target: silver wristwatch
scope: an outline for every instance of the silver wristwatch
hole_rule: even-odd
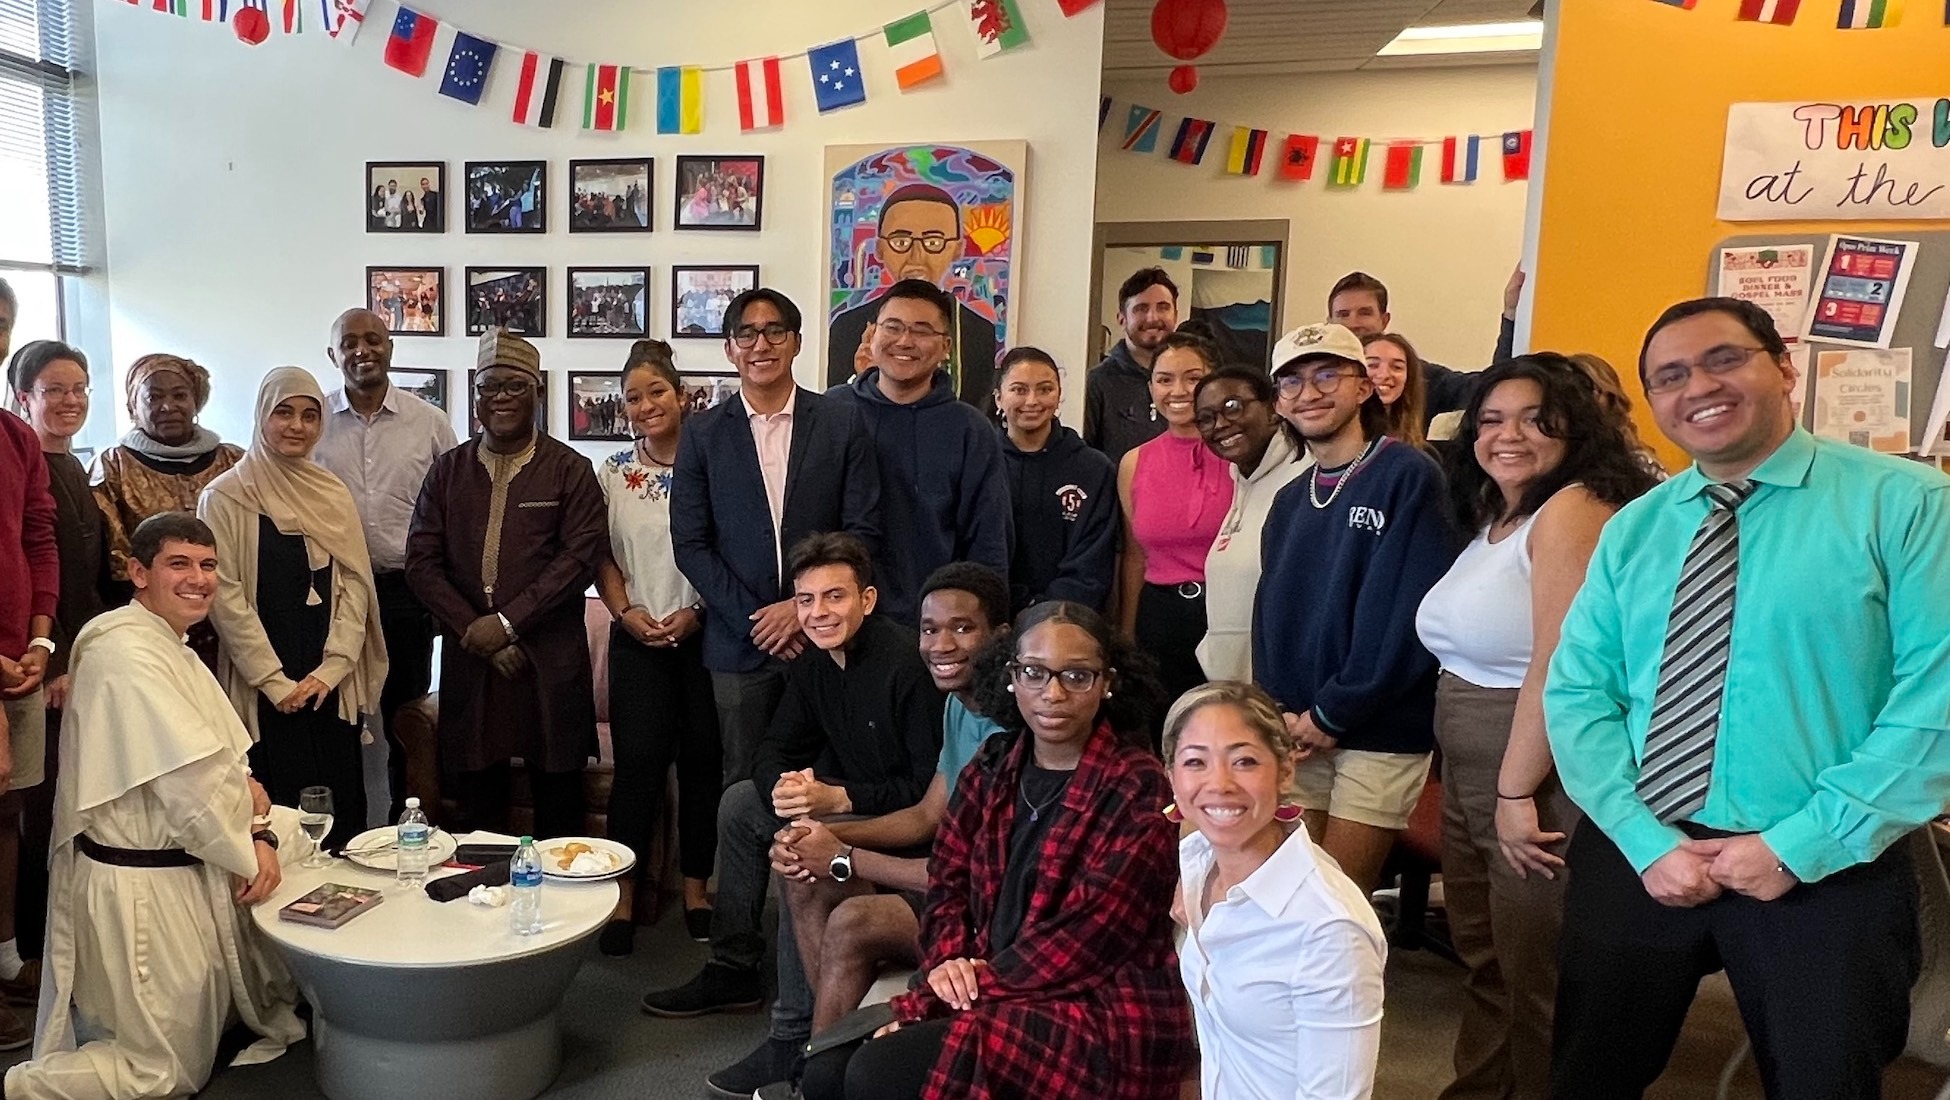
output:
[[[833,881],[840,883],[844,883],[850,880],[853,874],[852,854],[854,849],[852,845],[844,845],[838,854],[833,857],[829,863],[829,874]]]

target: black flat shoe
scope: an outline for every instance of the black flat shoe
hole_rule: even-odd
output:
[[[632,921],[625,919],[612,919],[604,927],[599,936],[599,949],[604,955],[621,957],[630,955],[633,949],[634,925]]]
[[[684,917],[687,933],[696,942],[709,943],[713,911],[710,907],[686,908]]]

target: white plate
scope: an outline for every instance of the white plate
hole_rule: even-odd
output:
[[[536,846],[545,877],[566,881],[598,881],[618,877],[633,868],[637,857],[628,846],[603,838],[572,836],[537,841]],[[561,868],[561,851],[570,845],[579,843],[585,845],[600,858],[605,858],[612,864],[603,870],[583,873],[572,873]]]
[[[362,832],[347,842],[341,854],[349,861],[372,870],[391,872],[397,871],[397,847],[387,846],[384,850],[361,853],[360,849],[392,845],[397,836],[397,826],[383,826]],[[457,848],[457,840],[443,829],[436,827],[429,832],[428,868],[437,867],[451,859]]]

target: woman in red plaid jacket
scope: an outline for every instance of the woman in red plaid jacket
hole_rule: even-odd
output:
[[[1099,614],[1077,603],[1051,602],[1031,607],[986,651],[977,673],[977,704],[1004,724],[964,772],[934,847],[922,927],[926,983],[892,1002],[896,1020],[863,1045],[809,1062],[801,1087],[809,1100],[1088,1098],[1092,1100],[1172,1100],[1193,1060],[1189,1006],[1178,976],[1169,913],[1177,880],[1177,829],[1161,813],[1171,794],[1161,764],[1148,747],[1164,701],[1150,659],[1114,632]]]

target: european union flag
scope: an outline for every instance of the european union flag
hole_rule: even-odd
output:
[[[489,72],[498,49],[497,44],[463,33],[457,33],[439,90],[440,94],[473,105],[478,105],[482,97]]]
[[[811,49],[808,55],[817,109],[821,113],[865,102],[867,95],[855,41],[849,38]]]

